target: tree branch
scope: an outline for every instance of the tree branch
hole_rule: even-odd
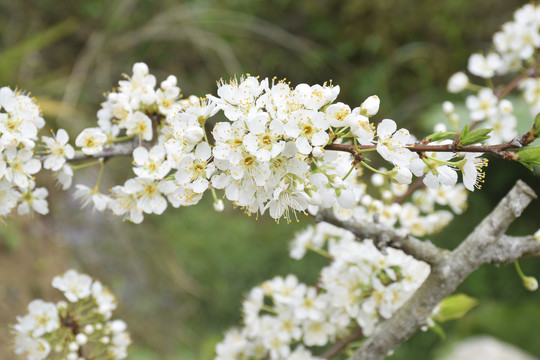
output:
[[[484,153],[488,153],[498,157],[510,160],[515,160],[507,155],[509,155],[506,150],[520,148],[529,144],[524,142],[523,144],[522,137],[519,137],[507,143],[492,145],[472,145],[462,146],[454,144],[454,143],[442,145],[428,145],[419,143],[415,144],[411,144],[404,146],[409,150],[415,152],[449,152]],[[327,150],[341,151],[350,153],[356,157],[359,151],[376,149],[376,145],[357,145],[357,146],[350,144],[330,144],[323,147]]]
[[[131,141],[129,142],[119,143],[105,147],[101,152],[91,155],[87,155],[83,153],[78,153],[71,159],[66,160],[69,162],[79,161],[87,159],[95,159],[104,158],[106,159],[118,156],[131,156],[135,148],[139,145],[137,141]]]
[[[410,337],[423,326],[435,307],[446,297],[453,293],[457,286],[463,282],[467,276],[484,263],[507,263],[526,256],[540,256],[540,242],[531,237],[512,237],[503,235],[509,226],[522,212],[536,196],[533,190],[522,181],[518,181],[512,189],[501,201],[497,206],[453,252],[444,254],[438,261],[432,263],[431,272],[427,279],[417,291],[390,319],[380,322],[376,327],[373,333],[353,355],[349,360],[375,360],[384,359],[388,353]]]
[[[433,244],[428,240],[420,240],[414,237],[392,228],[384,225],[372,222],[358,222],[349,220],[345,221],[337,219],[333,213],[329,210],[325,210],[317,216],[317,221],[324,221],[345,229],[351,231],[358,239],[372,239],[375,245],[379,248],[391,247],[399,249],[412,256],[429,264],[434,264],[438,263],[451,252],[447,250],[439,248]]]
[[[320,356],[323,359],[329,359],[339,354],[349,343],[362,337],[363,333],[362,329],[359,328],[354,331],[348,336],[342,339],[337,342],[329,349]]]

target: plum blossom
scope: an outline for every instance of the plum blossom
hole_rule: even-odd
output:
[[[466,153],[464,159],[457,163],[462,172],[463,176],[463,183],[469,191],[474,191],[475,187],[479,189],[485,178],[485,174],[481,169],[487,165],[488,160],[480,157],[483,154],[479,153]]]
[[[414,157],[413,153],[405,147],[410,138],[409,130],[401,129],[396,132],[397,126],[393,120],[385,119],[377,126],[378,143],[377,144],[377,152],[386,160],[393,163],[398,166],[408,167],[413,159]]]
[[[466,88],[469,83],[469,80],[466,74],[462,72],[458,72],[454,74],[450,77],[450,78],[447,85],[447,90],[452,93],[458,93],[462,91]]]
[[[207,142],[202,142],[195,148],[195,153],[186,155],[180,162],[178,166],[178,171],[175,176],[178,183],[190,188],[197,193],[203,193],[208,188],[209,180],[214,172],[215,168],[215,164],[209,162],[211,155],[211,149]]]
[[[285,134],[293,139],[299,152],[303,154],[309,154],[312,150],[312,146],[323,146],[328,142],[329,138],[327,131],[329,123],[324,113],[305,110],[299,110],[291,115],[291,117],[285,126]]]
[[[75,143],[77,146],[82,148],[81,150],[87,155],[93,155],[98,153],[103,150],[103,146],[104,146],[107,140],[107,135],[99,128],[85,128],[77,137]]]
[[[65,163],[67,159],[72,159],[74,156],[74,150],[72,146],[67,143],[69,139],[67,132],[63,129],[59,129],[56,134],[54,138],[43,136],[42,139],[46,146],[49,154],[45,158],[43,165],[44,169],[49,169],[53,171],[59,171]]]
[[[127,130],[126,133],[128,135],[134,135],[139,136],[143,140],[148,141],[152,140],[153,136],[152,127],[152,122],[150,118],[145,114],[139,111],[134,113],[130,113],[127,117],[125,125]]]
[[[485,56],[479,53],[474,54],[470,56],[468,63],[468,68],[469,72],[475,75],[479,76],[483,78],[490,78],[494,76],[497,71],[503,66],[503,62],[499,54],[493,52]]]
[[[58,276],[54,277],[52,282],[52,286],[58,289],[63,292],[67,299],[72,302],[76,302],[81,299],[88,297],[91,293],[91,286],[92,280],[90,276],[83,274],[81,274],[74,270],[67,270],[62,276]]]
[[[140,177],[155,179],[163,179],[169,172],[171,168],[170,164],[166,160],[166,155],[165,148],[159,144],[151,148],[149,152],[145,147],[137,147],[133,152],[134,164],[137,166],[133,168],[136,175]]]

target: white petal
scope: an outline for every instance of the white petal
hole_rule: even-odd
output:
[[[145,164],[148,160],[148,153],[147,149],[141,146],[139,147],[137,147],[133,152],[133,157],[136,164],[141,165]]]
[[[195,152],[195,157],[202,160],[208,160],[210,157],[212,153],[211,149],[208,143],[204,142],[203,142],[198,145],[197,146]]]
[[[297,148],[299,152],[306,155],[310,153],[312,149],[312,147],[309,143],[307,139],[304,137],[300,137],[296,139],[295,143]]]
[[[396,123],[393,120],[389,119],[383,119],[377,128],[377,132],[378,136],[384,138],[388,137],[396,131],[397,127]]]

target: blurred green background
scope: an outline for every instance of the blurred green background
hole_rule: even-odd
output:
[[[92,126],[104,92],[114,88],[123,73],[130,73],[133,62],[144,61],[161,82],[169,73],[177,76],[184,95],[215,93],[215,80],[245,73],[314,84],[330,80],[341,87],[340,101],[356,106],[373,93],[382,99],[378,120],[388,116],[415,133],[428,134],[435,120],[441,117],[440,104],[444,99],[464,100],[444,92],[449,75],[465,68],[469,54],[489,48],[492,34],[525,2],[489,0],[472,2],[467,0],[294,1],[290,0],[157,1],[143,0],[88,1],[48,0],[0,0],[0,85],[26,90],[36,97],[51,128],[64,127],[73,136],[84,127]],[[294,233],[313,220],[302,217],[300,224],[278,225],[266,217],[256,221],[228,207],[224,213],[215,213],[207,198],[197,207],[168,210],[164,216],[147,216],[142,225],[134,225],[115,218],[80,210],[70,195],[54,190],[54,184],[43,176],[40,184],[50,190],[51,211],[48,216],[30,219],[11,218],[0,230],[0,324],[14,323],[32,298],[59,299],[49,285],[53,276],[73,267],[97,277],[110,286],[120,301],[116,317],[126,320],[134,340],[129,359],[209,359],[224,330],[239,323],[241,294],[266,279],[294,271],[303,281],[314,282],[323,261],[313,254],[300,262],[288,258],[287,243]],[[537,331],[540,315],[540,295],[524,290],[512,266],[483,266],[458,289],[480,299],[480,304],[465,319],[444,325],[448,337],[445,343],[432,333],[419,333],[395,352],[394,359],[433,359],[445,353],[453,342],[472,334],[490,334],[540,356]],[[540,192],[540,181],[520,165],[491,160],[484,188],[471,194],[469,211],[458,217],[450,228],[431,239],[442,246],[454,248],[520,177]],[[514,234],[529,234],[539,227],[538,215],[539,205],[535,202],[511,229]],[[108,162],[105,185],[123,183],[130,171],[120,158]],[[9,350],[8,326],[0,327],[0,359],[17,359]],[[524,260],[521,265],[527,274],[540,276],[540,261]],[[92,169],[75,178],[76,183],[97,175]],[[520,112],[524,129],[532,122],[526,111]]]

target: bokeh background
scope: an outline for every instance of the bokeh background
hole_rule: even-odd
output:
[[[489,48],[492,34],[525,2],[492,0],[310,1],[279,0],[257,1],[242,0],[164,1],[139,0],[83,1],[59,0],[0,0],[0,84],[24,89],[36,97],[51,128],[64,127],[74,137],[79,130],[92,125],[104,93],[115,86],[123,73],[130,74],[133,62],[144,61],[161,82],[169,73],[177,76],[184,95],[215,93],[216,80],[246,73],[287,79],[293,83],[320,83],[331,80],[342,88],[339,100],[356,107],[369,95],[377,94],[382,100],[379,118],[390,117],[414,133],[427,134],[435,122],[444,118],[439,105],[447,98],[462,104],[463,97],[451,96],[444,91],[449,75],[465,68],[469,54]],[[313,220],[302,217],[300,224],[277,224],[264,217],[255,221],[228,206],[224,213],[215,213],[208,198],[194,208],[170,209],[162,216],[147,216],[142,226],[83,210],[72,199],[72,192],[54,191],[54,183],[43,176],[38,182],[50,190],[50,215],[28,219],[10,218],[0,229],[0,359],[17,359],[9,347],[9,327],[31,299],[39,297],[52,301],[60,297],[49,285],[52,277],[72,267],[87,273],[109,285],[120,301],[116,317],[126,320],[133,338],[130,360],[209,359],[224,330],[239,323],[241,295],[255,285],[273,276],[296,273],[302,281],[313,282],[324,261],[313,254],[299,262],[288,258],[287,245],[294,233]],[[540,321],[540,295],[524,290],[512,265],[496,267],[485,266],[471,276],[458,290],[480,299],[480,305],[462,320],[443,325],[448,338],[444,341],[431,332],[417,334],[394,353],[394,359],[437,359],[457,341],[473,334],[490,334],[540,357],[537,328]],[[439,245],[453,249],[520,177],[540,192],[540,179],[518,164],[491,160],[484,188],[471,194],[469,210],[442,233],[431,238]],[[530,234],[539,227],[539,204],[535,202],[511,228],[513,234]],[[122,159],[113,159],[107,164],[104,185],[122,184],[131,171]],[[526,273],[540,277],[540,261],[524,260],[521,265]],[[92,168],[76,176],[75,182],[92,185],[97,173]],[[529,128],[532,120],[526,109],[516,106],[522,129]]]

